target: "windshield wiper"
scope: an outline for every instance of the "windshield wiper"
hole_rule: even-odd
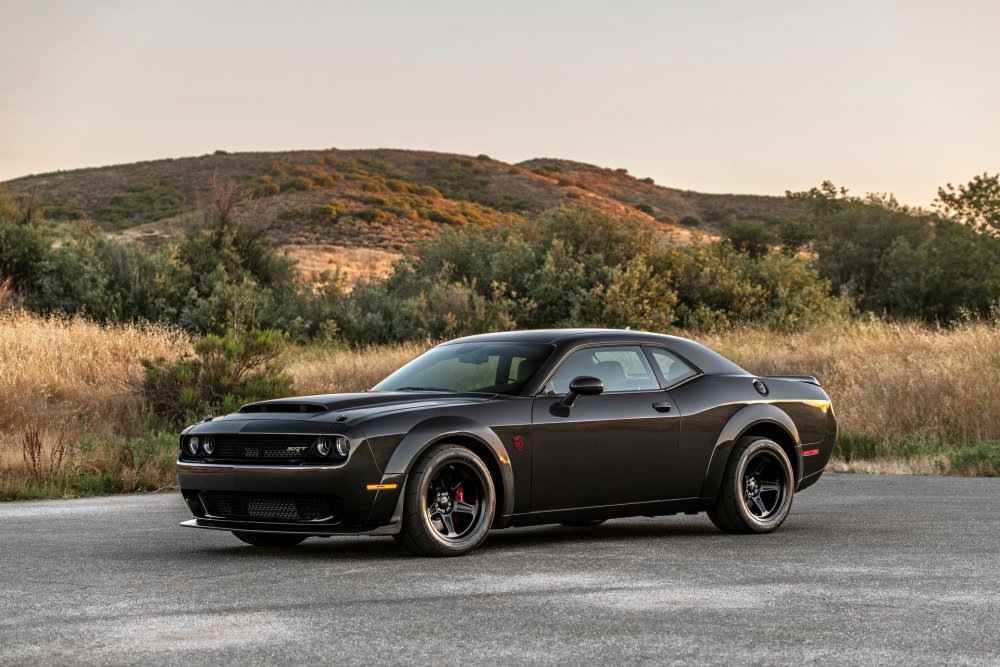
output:
[[[449,392],[453,393],[457,390],[452,389],[433,387],[408,386],[406,387],[401,387],[394,390],[397,391],[434,391]]]

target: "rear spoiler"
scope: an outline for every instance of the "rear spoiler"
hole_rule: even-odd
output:
[[[822,387],[820,382],[815,376],[799,375],[773,375],[769,376],[765,376],[769,379],[772,379],[794,381],[812,384]]]

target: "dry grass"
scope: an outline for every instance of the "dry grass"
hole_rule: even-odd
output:
[[[319,284],[322,273],[334,274],[339,271],[344,280],[345,287],[349,289],[356,285],[359,281],[384,277],[390,273],[393,263],[402,258],[402,253],[376,248],[350,247],[341,245],[286,245],[278,249],[281,253],[297,262],[296,267],[301,277],[309,283]]]
[[[918,435],[928,440],[1000,440],[1000,327],[995,323],[966,324],[953,329],[939,329],[920,324],[889,324],[878,322],[843,326],[822,327],[787,336],[752,329],[697,338],[755,374],[807,374],[817,376],[831,396],[841,427],[846,431],[880,437],[910,437]]]
[[[41,318],[25,314],[0,314],[0,393],[4,398],[0,411],[0,433],[18,433],[28,426],[43,425],[47,428],[73,432],[82,428],[91,433],[125,433],[138,414],[139,400],[129,383],[141,375],[141,359],[157,357],[175,358],[191,348],[189,338],[178,331],[161,327],[101,326],[79,318]]]
[[[408,343],[397,345],[351,350],[313,346],[296,351],[289,355],[287,369],[293,378],[296,389],[304,394],[317,394],[361,391],[372,387],[391,373],[427,349],[430,344]]]
[[[905,474],[1000,474],[1000,326],[990,323],[970,324],[947,330],[912,324],[887,324],[878,322],[816,329],[787,336],[751,329],[695,337],[757,374],[816,374],[832,396],[844,433],[844,457],[832,461],[832,470]],[[7,313],[0,316],[0,498],[55,496],[155,488],[172,485],[176,433],[151,433],[142,418],[143,404],[134,387],[141,374],[141,359],[159,356],[175,358],[191,348],[187,336],[166,328],[102,327],[79,319],[47,318]],[[349,392],[368,388],[429,347],[425,342],[354,350],[317,344],[288,351],[284,361],[301,394]]]
[[[141,358],[160,356],[175,358],[191,347],[186,335],[161,327],[140,328],[123,326],[103,327],[79,318],[42,318],[20,313],[0,313],[0,448],[0,477],[8,480],[13,476],[54,477],[67,468],[90,466],[100,471],[110,464],[106,453],[95,457],[81,451],[80,443],[95,438],[142,436],[141,412],[142,404],[132,384],[141,374]]]

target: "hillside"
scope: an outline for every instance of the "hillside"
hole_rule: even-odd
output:
[[[200,216],[200,209],[209,204],[206,188],[208,183],[239,184],[255,196],[242,204],[243,214],[271,227],[285,252],[299,259],[303,269],[313,273],[339,266],[351,274],[382,273],[405,248],[450,226],[491,225],[517,215],[530,218],[543,211],[567,205],[592,208],[644,220],[665,243],[687,243],[693,236],[715,233],[726,218],[776,221],[796,214],[796,204],[782,198],[745,195],[713,195],[668,188],[630,176],[625,172],[565,160],[535,159],[513,165],[487,157],[385,149],[369,150],[329,150],[315,151],[217,154],[33,175],[8,181],[5,186],[16,197],[34,198],[53,223],[67,229],[85,218],[125,239],[157,244]]]

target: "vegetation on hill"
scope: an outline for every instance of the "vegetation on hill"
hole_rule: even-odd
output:
[[[837,465],[856,468],[892,461],[910,470],[986,474],[1000,473],[1000,431],[981,385],[1000,386],[995,315],[1000,289],[1000,176],[980,175],[965,185],[942,187],[935,214],[904,208],[889,196],[854,197],[830,184],[789,195],[781,206],[742,199],[722,209],[617,171],[546,159],[512,167],[491,159],[392,151],[327,152],[268,156],[210,156],[230,174],[192,185],[171,162],[142,164],[113,190],[59,199],[84,179],[115,180],[104,169],[36,178],[59,184],[33,197],[16,184],[13,197],[0,190],[0,315],[6,338],[0,361],[12,400],[0,412],[0,496],[15,497],[155,488],[168,482],[177,424],[254,399],[300,392],[363,388],[426,342],[488,330],[566,326],[611,326],[686,333],[705,340],[755,372],[818,373],[831,391],[846,428]],[[286,251],[291,229],[297,237],[405,253],[384,272],[356,277],[350,285],[338,269],[305,278]],[[158,244],[130,243],[113,230],[136,223],[173,226]],[[716,229],[722,236],[689,234],[679,244],[672,212],[685,214],[686,225]],[[181,162],[204,176],[207,157]],[[68,222],[80,210],[97,221]],[[928,386],[936,395],[932,412],[926,409]]]

